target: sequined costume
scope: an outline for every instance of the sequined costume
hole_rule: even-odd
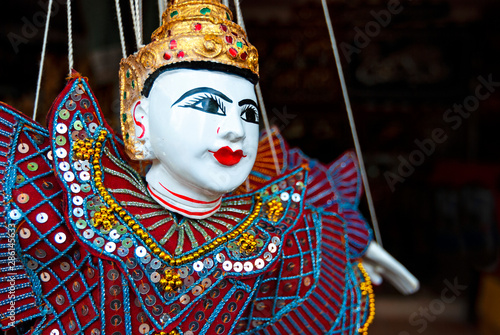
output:
[[[374,315],[369,303],[372,295],[369,283],[357,266],[371,239],[370,231],[357,209],[361,188],[355,157],[349,152],[328,167],[309,159],[298,150],[289,150],[277,131],[273,134],[282,172],[276,177],[267,139],[260,143],[259,155],[248,182],[233,193],[224,197],[221,208],[217,213],[204,220],[189,219],[170,213],[149,197],[142,177],[132,169],[123,152],[123,144],[103,119],[97,102],[84,78],[75,76],[55,101],[48,116],[48,130],[4,104],[0,104],[0,171],[2,180],[0,237],[1,241],[0,308],[2,329],[19,327],[31,320],[34,325],[28,334],[260,334],[357,334]]]

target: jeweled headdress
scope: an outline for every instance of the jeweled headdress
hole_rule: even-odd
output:
[[[141,151],[137,149],[139,144],[136,139],[132,108],[142,95],[147,97],[154,81],[163,71],[178,68],[209,69],[233,73],[247,78],[254,83],[258,80],[258,53],[255,47],[248,42],[245,31],[237,24],[232,21],[232,12],[218,0],[173,0],[163,15],[163,23],[152,35],[152,42],[142,48],[136,53],[121,61],[120,68],[121,116],[122,130],[127,153],[133,159],[144,159]]]

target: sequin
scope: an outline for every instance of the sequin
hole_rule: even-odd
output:
[[[44,250],[40,249],[36,249],[35,253],[36,257],[41,258],[41,259],[46,257],[46,252]]]
[[[87,99],[82,99],[80,102],[80,104],[81,108],[86,109],[88,109],[90,106],[90,101]]]
[[[16,183],[19,184],[23,183],[25,180],[24,176],[21,175],[17,175],[16,178]]]
[[[121,324],[122,323],[122,319],[119,315],[115,315],[111,317],[110,322],[113,326],[117,326]]]
[[[217,285],[218,288],[221,289],[225,289],[223,288],[227,287],[228,282],[226,282],[228,281],[224,279],[220,281]]]
[[[38,213],[36,216],[36,222],[40,223],[44,223],[48,221],[49,219],[49,215],[48,217],[47,213]]]
[[[72,200],[73,204],[77,206],[81,206],[83,203],[83,198],[79,196],[74,196]]]
[[[69,119],[70,115],[70,112],[66,109],[61,109],[59,112],[59,117],[64,120],[65,120]]]
[[[70,171],[68,171],[64,173],[63,178],[66,180],[64,181],[70,182],[74,181],[75,177],[73,173]]]
[[[206,258],[208,259],[205,259],[203,263],[205,267],[205,268],[210,269],[213,267],[214,263],[214,261],[210,258]]]
[[[135,269],[137,270],[132,271],[131,275],[134,281],[138,281],[142,279],[144,275],[143,271],[139,269]]]
[[[110,231],[109,236],[110,238],[114,240],[118,240],[121,236],[120,233],[119,235],[116,229],[114,229]],[[116,248],[116,245],[115,246]]]
[[[76,328],[76,323],[72,320],[71,320],[68,325],[68,328],[72,331],[74,331]]]
[[[146,256],[147,252],[145,248],[146,247],[140,246],[136,248],[135,253],[137,257],[141,258],[145,256]]]
[[[59,330],[55,329],[53,329],[50,331],[50,335],[60,335],[60,334]]]
[[[101,333],[101,331],[96,328],[94,328],[93,330],[92,328],[91,335],[100,335]]]
[[[83,115],[83,117],[84,121],[88,123],[93,121],[94,119],[94,115],[93,117],[92,113],[88,112]]]
[[[134,258],[129,258],[126,260],[126,264],[127,268],[132,269],[136,267],[137,265],[137,260]],[[142,274],[142,271],[141,272]]]
[[[59,244],[63,244],[66,240],[66,234],[61,232],[60,232],[56,234],[54,238],[54,241]]]
[[[228,272],[229,271],[231,271],[233,266],[232,262],[230,261],[225,261],[223,264],[223,269]]]
[[[66,125],[62,123],[60,123],[56,125],[56,132],[63,135],[67,133],[68,130]]]
[[[234,271],[239,273],[240,272],[243,270],[243,264],[240,262],[235,262],[233,266]]]
[[[304,284],[307,288],[308,287],[311,285],[311,281],[310,277],[306,277],[304,280]]]
[[[156,316],[158,316],[162,314],[163,312],[163,307],[160,305],[156,305],[152,307],[152,314]],[[184,334],[186,334],[185,332]]]
[[[118,296],[121,292],[121,287],[118,285],[114,285],[110,287],[109,292],[112,296]]]
[[[199,329],[199,323],[196,321],[192,321],[189,325],[189,329],[193,330],[195,331]]]
[[[93,242],[93,244],[99,248],[103,246],[104,246],[105,242],[103,238],[101,237],[96,237]]]
[[[244,270],[248,272],[252,271],[253,269],[253,264],[250,262],[245,262],[244,265]]]
[[[150,261],[152,257],[151,254],[147,253],[146,254],[142,259],[141,257],[141,263],[146,264],[148,264]]]
[[[191,301],[190,296],[188,295],[182,295],[179,300],[181,304],[186,305]]]
[[[97,131],[98,125],[95,123],[90,123],[88,126],[88,128],[91,133],[95,133],[96,129]]]
[[[269,262],[269,261],[273,260],[271,259],[273,258],[271,253],[270,252],[266,252],[265,254],[264,252],[264,259]]]
[[[71,137],[73,141],[78,141],[79,139],[79,131],[72,131],[71,133]]]
[[[47,158],[51,161],[53,160],[53,152],[51,151],[50,150],[47,154]]]
[[[115,251],[116,249],[116,244],[113,242],[110,242],[106,243],[105,247],[105,251],[109,253],[111,253]]]
[[[203,270],[204,268],[203,262],[199,261],[198,261],[193,264],[193,269],[197,272],[199,272]]]
[[[23,154],[28,153],[30,148],[28,144],[24,143],[22,143],[18,145],[18,151]]]
[[[67,142],[66,138],[64,136],[60,135],[58,136],[57,136],[55,140],[56,144],[60,146],[64,146]]]
[[[279,186],[276,184],[275,184],[271,186],[271,192],[274,193],[278,192],[279,190]]]
[[[66,109],[68,109],[70,111],[74,111],[76,108],[76,104],[73,100],[70,100],[66,101],[65,105]]]
[[[122,307],[122,304],[120,300],[116,299],[111,301],[110,306],[112,310],[117,311]]]
[[[269,252],[274,253],[277,251],[277,247],[274,243],[270,243],[268,246],[268,248]]]
[[[21,213],[16,209],[12,209],[14,210],[10,211],[9,215],[12,220],[17,220],[21,218]]]
[[[302,181],[298,181],[296,184],[296,186],[297,190],[301,191],[303,190],[305,185],[304,184]]]
[[[155,270],[159,269],[161,266],[161,261],[159,259],[155,258],[153,258],[150,264],[150,267]]]
[[[202,294],[204,289],[201,286],[197,285],[191,290],[191,291],[194,296],[198,296],[201,295],[201,292]]]
[[[93,230],[89,229],[88,229],[83,232],[83,234],[84,238],[89,239],[93,238],[94,234],[95,234]]]
[[[73,291],[75,292],[79,292],[81,287],[80,283],[76,281],[74,281],[72,287]]]
[[[68,272],[70,269],[71,268],[69,263],[65,262],[62,262],[60,265],[60,269],[65,272]]]
[[[156,297],[153,295],[147,295],[144,300],[145,304],[148,306],[153,306],[156,302]]]
[[[81,185],[81,190],[86,193],[87,193],[91,190],[91,186],[88,184],[85,184]]]
[[[129,250],[128,248],[120,247],[117,250],[117,252],[120,257],[124,257],[128,255],[129,254]]]
[[[277,246],[281,244],[281,241],[279,237],[275,236],[276,237],[273,237],[271,241]]]
[[[292,201],[297,202],[295,203],[300,202],[301,198],[300,194],[296,193],[292,194]]]
[[[178,273],[180,277],[181,278],[186,278],[189,274],[189,269],[185,267],[178,269]]]
[[[84,214],[84,210],[81,208],[78,207],[73,209],[73,215],[76,217],[82,217]]]
[[[264,268],[265,264],[264,260],[260,258],[259,258],[255,260],[255,267],[260,270],[260,269]]]
[[[83,229],[87,227],[87,224],[85,220],[81,219],[80,219],[76,221],[76,227],[79,229]]]
[[[290,199],[290,196],[288,192],[282,192],[280,196],[281,200],[286,202],[287,201]]]
[[[27,164],[27,169],[30,171],[34,172],[38,170],[38,164],[34,162],[31,162]]]
[[[189,330],[185,332],[184,331],[184,335],[193,335],[195,334],[191,331]]]
[[[125,238],[122,242],[122,246],[128,249],[128,248],[132,247],[133,243],[131,239],[129,238]]]
[[[74,122],[73,126],[75,130],[79,131],[83,129],[83,126],[81,121],[79,120],[78,120]]]
[[[86,171],[84,171],[80,172],[80,176],[79,174],[81,180],[84,181],[89,181],[90,179],[90,173]]]
[[[224,263],[225,259],[225,258],[224,254],[220,253],[216,255],[216,260],[220,263]]]
[[[65,303],[65,299],[63,295],[59,294],[60,295],[57,295],[55,300],[57,305],[63,305]]]
[[[24,204],[28,202],[29,200],[29,195],[27,194],[23,193],[17,196],[17,201],[22,204]]]
[[[38,263],[36,261],[32,260],[28,260],[27,263],[27,267],[32,270],[34,270],[38,268]]]
[[[193,277],[191,276],[189,276],[184,279],[184,285],[187,287],[191,287],[194,283],[195,281]]]
[[[201,285],[206,289],[212,285],[212,282],[210,278],[206,278],[202,280]]]
[[[84,316],[88,315],[89,309],[87,305],[82,305],[81,308],[81,315]]]
[[[26,239],[30,238],[31,234],[31,231],[27,228],[21,228],[19,231],[19,235],[22,239]]]
[[[225,331],[225,327],[222,325],[220,324],[216,326],[215,329],[216,334],[223,334]]]
[[[51,277],[49,273],[47,272],[42,272],[40,275],[40,279],[42,282],[46,282],[50,281]]]

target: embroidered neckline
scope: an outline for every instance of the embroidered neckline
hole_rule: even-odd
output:
[[[172,266],[180,266],[197,260],[224,244],[235,241],[250,227],[259,214],[262,206],[262,200],[258,193],[254,195],[256,202],[246,219],[242,221],[235,227],[227,223],[228,232],[216,231],[210,221],[214,220],[218,223],[224,223],[219,217],[224,216],[224,212],[215,214],[213,219],[194,219],[184,218],[179,222],[175,220],[171,213],[164,211],[168,216],[153,226],[143,229],[137,220],[131,217],[123,207],[114,200],[110,193],[103,183],[103,169],[101,165],[101,157],[104,150],[108,157],[112,157],[107,149],[102,146],[108,134],[107,130],[101,130],[95,141],[91,138],[74,142],[73,147],[74,156],[78,159],[82,159],[91,161],[93,169],[91,176],[101,197],[105,202],[91,220],[96,228],[102,225],[105,231],[110,231],[120,224],[117,216],[122,219],[130,229],[151,251],[155,255]],[[206,245],[198,247],[197,242],[192,234],[191,228],[197,229],[207,239],[208,233],[201,227],[203,226],[217,233],[218,237],[214,238]],[[178,244],[174,252],[175,256],[163,251],[161,247],[177,230],[179,231]],[[172,225],[165,236],[158,242],[149,232],[162,225],[174,221]],[[187,235],[193,247],[189,252],[183,253],[183,248],[185,235]],[[234,212],[239,209],[228,207],[234,203],[225,202],[222,204]],[[152,198],[142,199],[154,202]],[[238,218],[229,216],[233,220]]]

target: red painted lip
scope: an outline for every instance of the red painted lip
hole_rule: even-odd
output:
[[[214,156],[219,163],[228,166],[232,166],[236,164],[240,161],[242,157],[247,157],[244,155],[242,150],[237,150],[233,152],[233,151],[230,147],[226,146],[221,148],[216,152],[210,151],[208,151],[214,154]]]

